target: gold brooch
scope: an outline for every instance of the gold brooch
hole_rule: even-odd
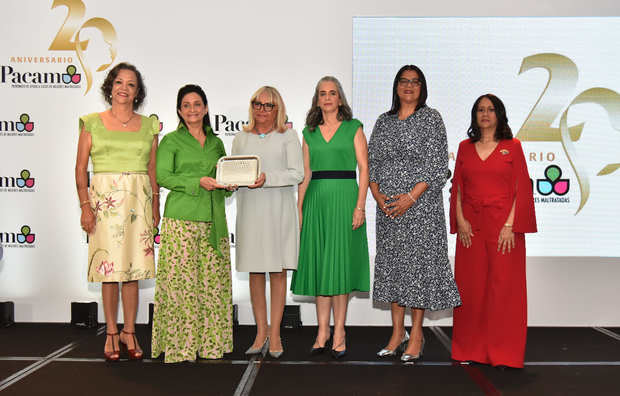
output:
[[[509,150],[505,149],[501,149],[503,150],[500,150],[500,152],[502,155],[506,155],[509,154]]]

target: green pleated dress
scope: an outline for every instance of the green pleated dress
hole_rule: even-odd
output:
[[[369,291],[369,262],[366,223],[356,230],[352,230],[352,220],[357,201],[358,187],[356,179],[312,179],[309,184],[304,198],[298,267],[292,278],[291,289],[294,294],[312,296],[329,296],[345,294],[355,291]],[[325,141],[318,128],[312,133],[307,126],[303,132],[304,139],[309,149],[311,171],[335,170],[340,171],[355,171],[357,167],[354,145],[355,132],[362,125],[360,121],[354,119],[350,121],[343,121],[330,141]]]

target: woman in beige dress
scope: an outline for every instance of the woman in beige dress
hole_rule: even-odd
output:
[[[105,99],[112,107],[101,113],[94,113],[80,117],[80,127],[75,174],[81,211],[81,226],[89,235],[88,282],[102,282],[103,307],[107,328],[104,356],[109,361],[117,361],[120,357],[120,343],[125,345],[131,360],[142,359],[142,352],[135,336],[135,322],[138,305],[138,280],[154,277],[153,229],[159,222],[159,189],[155,177],[155,163],[159,129],[159,121],[135,113],[145,99],[145,89],[141,75],[134,65],[121,63],[110,70],[101,88]],[[117,327],[119,281],[122,285],[122,297],[124,324],[120,336]],[[93,164],[93,174],[89,186],[87,169],[90,156]]]
[[[253,343],[245,354],[259,353],[265,344],[269,342],[269,354],[276,359],[284,352],[280,336],[280,327],[286,296],[287,270],[297,269],[299,228],[295,197],[296,187],[304,178],[301,146],[296,132],[286,126],[286,109],[280,94],[274,87],[264,86],[255,92],[250,100],[249,123],[233,140],[232,155],[256,155],[260,156],[262,173],[255,183],[247,188],[240,188],[237,192],[236,251],[236,271],[249,273],[251,302],[257,326],[257,333]],[[268,326],[265,293],[266,273],[269,273],[271,304],[271,326]]]

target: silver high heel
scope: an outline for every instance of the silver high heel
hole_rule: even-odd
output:
[[[258,348],[251,348],[253,347],[248,348],[245,352],[246,355],[249,355],[260,354],[265,347],[268,346],[269,337],[267,336],[262,346]]]
[[[269,350],[268,352],[271,357],[275,359],[276,359],[280,358],[284,351],[282,346],[282,349],[278,351],[273,351]]]
[[[417,361],[421,359],[423,355],[423,351],[425,344],[425,338],[423,337],[419,353],[417,355],[403,354],[400,359],[403,363],[412,363]]]
[[[409,339],[409,335],[405,330],[405,336],[404,334],[403,338],[400,343],[395,350],[391,350],[386,348],[381,349],[376,355],[380,358],[389,357],[394,357],[400,352],[404,351],[407,343]]]

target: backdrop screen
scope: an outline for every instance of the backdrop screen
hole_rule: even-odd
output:
[[[620,213],[620,82],[620,52],[616,50],[620,41],[620,18],[406,18],[385,18],[355,17],[353,23],[353,107],[369,135],[378,116],[391,107],[393,77],[403,64],[416,64],[424,71],[428,85],[428,105],[441,113],[447,130],[452,171],[459,142],[466,138],[473,101],[482,94],[493,93],[503,99],[513,133],[522,143],[533,185],[539,232],[528,236],[528,256],[620,256],[620,229],[617,224]],[[446,213],[449,184],[444,189]],[[448,238],[454,254],[454,236]]]

